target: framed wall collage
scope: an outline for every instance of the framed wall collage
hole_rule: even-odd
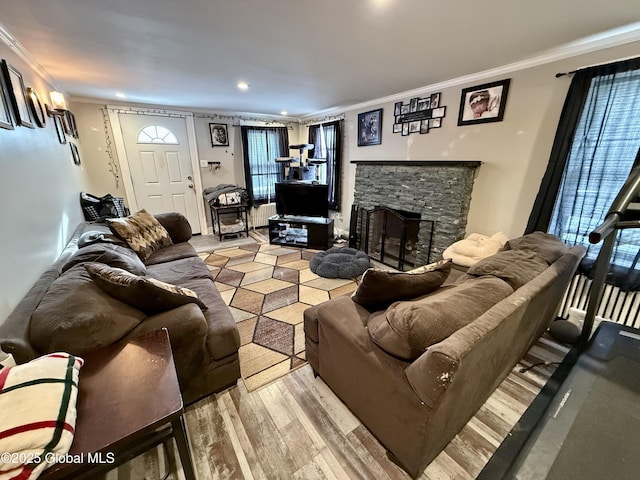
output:
[[[442,120],[446,114],[446,107],[441,105],[441,93],[435,93],[422,98],[418,97],[410,99],[409,103],[396,102],[394,106],[394,116],[393,133],[399,133],[404,136],[409,135],[414,133],[425,134],[434,128],[440,128],[442,125]]]

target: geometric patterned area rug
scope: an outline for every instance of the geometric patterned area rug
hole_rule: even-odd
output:
[[[241,343],[239,354],[242,379],[248,391],[254,390],[282,376],[306,363],[303,324],[303,313],[305,309],[340,295],[350,294],[357,289],[357,282],[353,280],[323,278],[312,273],[309,268],[309,261],[318,250],[263,244],[250,244],[231,248],[218,249],[212,252],[199,254],[210,269],[220,293],[232,312],[240,333]]]

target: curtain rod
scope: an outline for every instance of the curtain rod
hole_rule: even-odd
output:
[[[571,70],[573,71],[565,72],[560,72],[555,74],[555,78],[559,78],[563,76],[571,75],[575,74],[578,70]]]

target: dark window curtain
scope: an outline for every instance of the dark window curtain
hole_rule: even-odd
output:
[[[528,222],[526,233],[541,230],[556,234],[569,244],[581,244],[588,247],[588,253],[581,266],[582,271],[589,274],[601,246],[589,244],[588,234],[601,223],[633,166],[640,144],[640,58],[618,63],[584,69],[575,73],[561,115],[548,166]],[[638,288],[637,264],[640,247],[640,231],[630,229],[618,231],[608,282],[627,290]]]
[[[278,157],[285,156],[288,152],[288,129],[284,127],[256,127],[242,126],[241,131],[246,189],[251,204],[262,204],[275,201],[275,183],[283,181],[283,167],[274,161]]]
[[[309,142],[315,145],[314,149],[309,151],[309,158],[321,158],[326,159],[326,163],[318,168],[325,169],[320,179],[328,184],[328,193],[329,209],[335,211],[340,211],[341,178],[343,125],[343,120],[314,125],[309,126]]]

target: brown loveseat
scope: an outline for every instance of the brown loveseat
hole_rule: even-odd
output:
[[[367,308],[346,295],[306,309],[305,314],[306,355],[313,369],[389,451],[393,459],[414,476],[418,476],[464,426],[553,320],[565,290],[585,252],[583,247],[568,248],[556,238],[540,232],[507,242],[505,250],[474,265],[464,275],[454,269],[446,283],[430,293],[417,298],[393,303],[385,309]],[[377,284],[377,296],[395,289],[391,284],[383,288]],[[441,275],[449,265],[442,265],[428,275]]]
[[[47,352],[62,351],[78,355],[105,345],[163,328],[168,330],[181,389],[186,404],[235,384],[240,375],[238,351],[240,344],[239,334],[229,309],[221,298],[208,268],[188,242],[192,231],[185,217],[175,213],[154,216],[168,233],[173,243],[154,252],[143,262],[128,244],[113,234],[108,225],[100,223],[83,223],[77,228],[65,249],[49,270],[44,273],[4,323],[0,324],[0,342],[4,351],[12,353],[19,364]],[[116,267],[148,279],[155,279],[196,292],[202,305],[191,302],[168,307],[153,298],[139,309],[107,293],[98,286],[86,268],[88,264]]]

